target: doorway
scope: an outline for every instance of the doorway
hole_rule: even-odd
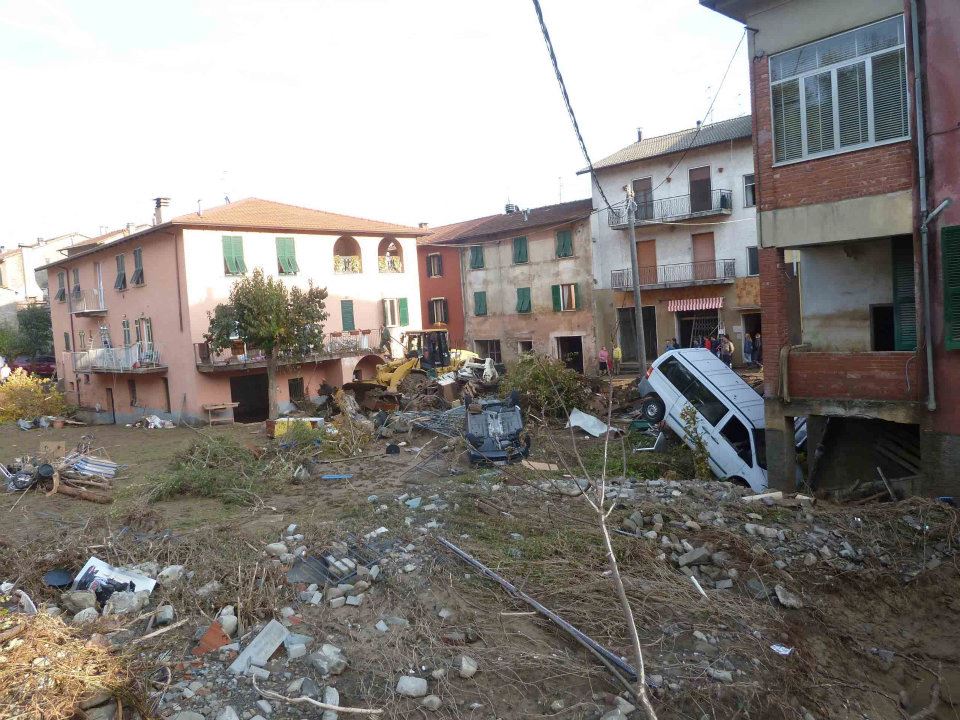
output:
[[[635,320],[634,307],[618,308],[619,339],[624,362],[637,362],[635,347]],[[658,357],[658,342],[655,306],[643,306],[642,315],[646,356],[648,361],[652,361]]]
[[[709,165],[697,168],[692,168],[688,170],[690,194],[690,204],[691,212],[695,214],[709,211],[711,208],[711,169]]]
[[[239,404],[234,410],[234,418],[236,422],[247,423],[266,421],[269,412],[267,375],[265,374],[243,375],[230,378],[231,401]]]
[[[748,334],[755,340],[756,336],[761,333],[761,314],[757,312],[755,313],[744,313],[742,316],[743,337],[741,339],[741,352],[742,354],[745,339]],[[752,359],[744,355],[743,358],[745,363],[751,363]]]
[[[716,336],[720,333],[719,315],[718,311],[685,311],[676,313],[679,336],[677,340],[682,347],[692,347],[694,339],[711,336]]]
[[[870,305],[871,335],[871,351],[892,351],[896,349],[896,342],[894,306],[890,304]]]
[[[112,424],[116,424],[117,420],[114,401],[113,389],[108,387],[109,388],[105,388],[106,395],[112,418]]]
[[[557,344],[558,357],[563,361],[567,368],[572,369],[580,373],[584,372],[584,362],[581,336],[565,336],[556,338]]]

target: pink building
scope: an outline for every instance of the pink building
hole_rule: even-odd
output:
[[[277,381],[281,410],[290,409],[298,398],[315,398],[323,384],[337,386],[356,377],[369,377],[386,351],[399,352],[399,335],[407,328],[421,326],[416,243],[422,229],[324,212],[252,198],[164,221],[160,215],[167,200],[157,199],[157,216],[153,227],[89,249],[81,249],[46,265],[59,378],[69,401],[77,404],[91,423],[128,422],[148,414],[205,422],[209,416],[255,422],[267,416],[266,364],[258,350],[238,342],[228,351],[214,355],[204,343],[209,311],[227,299],[233,281],[256,268],[296,286],[306,287],[309,281],[328,290],[325,347],[317,356],[283,365]]]

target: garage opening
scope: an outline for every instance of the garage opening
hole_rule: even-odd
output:
[[[243,375],[230,378],[231,401],[239,404],[234,410],[234,418],[236,422],[245,423],[261,422],[267,419],[269,412],[267,375],[263,374]]]
[[[559,357],[567,367],[583,374],[584,366],[584,362],[581,336],[564,336],[562,337],[557,337],[557,348]]]

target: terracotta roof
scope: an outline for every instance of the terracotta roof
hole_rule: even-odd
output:
[[[536,228],[565,224],[588,217],[593,211],[592,200],[588,198],[564,203],[491,216],[464,223],[470,226],[438,241],[431,235],[431,244],[447,244],[470,241],[492,239],[499,236],[520,234]]]
[[[437,227],[429,230],[430,234],[422,238],[418,239],[418,245],[432,245],[451,241],[456,239],[461,235],[475,228],[479,225],[499,216],[492,215]]]
[[[701,126],[699,135],[695,127],[665,135],[648,138],[628,146],[592,164],[595,170],[616,166],[682,151],[711,145],[732,140],[745,139],[752,137],[752,117],[747,115]],[[589,168],[578,170],[578,174],[588,173]]]
[[[75,243],[64,249],[66,250],[68,255],[76,248],[83,248],[87,249],[91,246],[104,244],[131,234],[137,233],[149,228],[151,226],[145,225],[138,225],[133,227],[126,227],[113,230],[95,237],[89,238]]]
[[[424,235],[424,230],[414,227],[332,213],[255,198],[247,198],[242,200],[203,210],[202,214],[192,213],[173,218],[169,223],[182,226],[261,229],[308,232],[320,232],[362,234],[386,234],[410,236]]]

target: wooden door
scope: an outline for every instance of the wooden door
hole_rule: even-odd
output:
[[[710,173],[710,165],[697,168],[690,168],[689,173],[690,197],[690,207],[692,213],[701,213],[711,210],[712,201],[711,200],[712,191]]]
[[[693,265],[693,271],[692,276],[694,280],[704,280],[713,279],[717,276],[716,267],[714,234],[711,232],[692,235]]]
[[[648,178],[636,179],[632,181],[632,187],[634,194],[634,198],[637,205],[636,218],[637,221],[651,220],[654,216],[652,186],[652,178]]]
[[[637,256],[640,285],[647,285],[657,283],[657,272],[656,243],[655,239],[637,241]]]

